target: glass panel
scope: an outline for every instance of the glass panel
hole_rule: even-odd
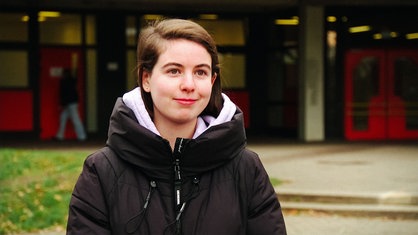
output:
[[[28,17],[23,14],[9,13],[0,13],[0,41],[26,42],[28,41],[28,27],[27,25]]]
[[[135,46],[137,42],[138,26],[137,28],[136,21],[136,17],[132,16],[128,16],[126,19],[126,42],[128,46]]]
[[[406,57],[402,57],[395,60],[395,90],[395,94],[403,99],[405,103],[406,123],[406,128],[409,130],[418,130],[418,64],[414,61]]]
[[[378,59],[374,57],[364,57],[354,69],[353,78],[353,108],[352,106],[354,129],[357,130],[368,130],[369,110],[369,103],[372,97],[378,94],[379,79],[378,68]]]
[[[96,24],[95,17],[90,15],[89,14],[86,18],[86,25],[85,29],[86,43],[88,45],[95,45],[96,43],[96,32],[95,28]]]
[[[244,46],[245,42],[244,25],[243,20],[196,20],[196,22],[202,26],[211,34],[218,45],[223,46]]]
[[[269,56],[268,64],[271,65],[275,65],[273,66],[268,66],[268,85],[267,89],[268,95],[268,99],[269,101],[277,104],[277,102],[281,101],[283,98],[283,92],[284,86],[283,86],[285,78],[284,79],[285,69],[285,65],[283,60],[284,56],[282,52],[272,52]]]
[[[8,50],[6,51],[0,51],[0,62],[1,60],[0,67],[0,88],[11,87],[29,87],[28,70],[28,55],[26,51],[16,51]]]
[[[270,105],[268,108],[268,123],[269,127],[276,128],[284,127],[283,126],[283,119],[284,115],[283,111],[283,107],[279,105]]]
[[[95,49],[90,49],[86,51],[86,77],[87,75],[86,93],[87,109],[88,111],[86,128],[88,132],[95,132],[98,130],[97,117],[98,116],[97,111],[98,102],[97,97],[97,58],[97,54]]]
[[[282,51],[277,51],[273,53],[269,56],[268,64],[275,66],[269,66],[269,86],[268,88],[269,100],[274,102],[281,101],[286,103],[292,101],[296,100],[292,97],[297,95],[297,85],[298,87],[297,78],[297,62],[298,56],[296,48],[287,48]]]
[[[346,33],[344,35],[344,42],[346,47],[364,47],[377,48],[375,47],[387,48],[411,45],[414,49],[416,45],[412,32],[418,32],[417,10],[416,6],[412,7],[405,6],[403,7],[378,7],[374,8],[368,7],[362,7],[356,6],[355,9],[346,6],[344,10],[340,9],[335,12],[343,11],[341,16],[342,24],[338,24],[338,27],[346,27]],[[376,1],[368,1],[371,2],[378,2]]]
[[[73,14],[58,14],[54,17],[46,17],[40,21],[40,42],[44,44],[46,43],[57,44],[81,44],[82,33],[81,30],[81,16]],[[41,16],[42,11],[38,14]]]
[[[297,113],[298,90],[297,75],[297,59],[298,57],[296,48],[286,48],[282,51],[272,52],[269,56],[268,64],[273,66],[268,66],[268,87],[267,85],[269,112],[280,112],[278,113],[269,113],[269,117],[280,117],[275,124],[269,123],[271,127],[278,127],[279,124],[282,127],[291,128],[296,127]]]
[[[260,43],[266,44],[269,52],[268,54],[266,67],[267,71],[267,81],[266,85],[268,113],[268,127],[277,128],[281,128],[280,135],[288,135],[296,131],[297,124],[298,90],[298,76],[297,72],[298,62],[298,17],[292,14],[293,10],[292,11],[280,16],[273,18],[269,18],[269,30],[268,37],[260,39]],[[288,133],[284,134],[285,129]]]
[[[298,44],[298,40],[299,30],[298,24],[292,25],[281,25],[276,23],[275,27],[273,29],[272,27],[271,37],[265,40],[268,45],[273,47],[277,47],[279,44],[285,47],[296,47]]]
[[[219,57],[221,68],[222,84],[223,88],[230,89],[245,88],[245,55],[243,54],[223,53],[225,54],[219,53]]]
[[[128,91],[136,87],[137,86],[136,75],[135,66],[136,68],[136,50],[128,50],[127,53],[127,64],[126,62],[127,68],[126,66],[127,81],[126,88]]]

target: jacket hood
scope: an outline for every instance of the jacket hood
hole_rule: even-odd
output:
[[[164,139],[156,133],[140,124],[133,111],[123,102],[122,98],[118,98],[110,118],[107,145],[114,150],[119,157],[128,162],[134,165],[149,178],[161,180],[168,180],[172,178],[173,174],[173,165],[174,157],[168,141]],[[242,111],[237,108],[230,121],[211,126],[205,130],[200,135],[193,139],[188,139],[182,148],[181,163],[184,176],[191,176],[198,175],[221,166],[236,157],[240,156],[240,152],[244,150],[246,142]]]

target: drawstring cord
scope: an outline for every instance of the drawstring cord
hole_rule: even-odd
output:
[[[150,181],[150,189],[146,198],[145,203],[143,209],[144,210],[146,210],[150,201],[151,195],[154,190],[156,187],[156,182],[154,181]]]
[[[174,234],[178,235],[181,235],[181,223],[180,218],[182,214],[182,213],[184,210],[187,202],[183,202],[183,203],[178,213],[177,214],[175,222],[176,220],[176,233]]]
[[[193,189],[182,204],[178,212],[177,211],[176,219],[172,222],[168,224],[164,231],[164,235],[166,233],[171,226],[175,224],[175,233],[176,235],[180,235],[182,234],[181,229],[181,216],[185,209],[188,202],[189,202],[198,196],[200,192],[200,186],[199,188],[200,179],[196,177],[194,177],[193,180],[194,187]]]
[[[147,195],[143,208],[140,212],[129,220],[126,226],[126,232],[130,234],[134,233],[140,226],[142,223],[147,210],[148,206],[150,202],[151,196],[157,186],[155,181],[151,180],[153,181],[150,181],[150,188]]]

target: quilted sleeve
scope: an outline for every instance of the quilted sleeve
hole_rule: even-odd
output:
[[[286,228],[280,204],[274,189],[271,183],[268,175],[257,154],[250,152],[250,163],[246,164],[248,169],[246,177],[248,193],[248,207],[247,234],[250,235],[286,235]]]
[[[82,172],[77,181],[70,200],[67,228],[67,234],[98,234],[102,235],[111,234],[108,216],[108,211],[105,197],[106,193],[103,190],[103,186],[98,172],[106,172],[111,173],[111,167],[107,160],[101,152],[97,152],[88,157],[84,163]]]

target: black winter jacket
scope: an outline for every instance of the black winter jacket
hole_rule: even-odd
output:
[[[70,104],[77,103],[78,103],[77,81],[75,77],[74,78],[70,76],[71,77],[65,77],[60,80],[60,103],[62,106],[66,106]]]
[[[166,235],[173,234],[196,235],[239,235],[248,234],[266,235],[273,234],[280,235],[287,234],[279,202],[265,170],[256,154],[246,149],[246,139],[243,124],[243,115],[239,109],[231,121],[210,128],[195,139],[178,139],[173,153],[168,141],[139,125],[132,111],[119,98],[111,115],[107,146],[89,156],[86,160],[81,174],[77,182],[71,198],[67,230],[67,234],[113,234],[117,235],[132,234]]]

